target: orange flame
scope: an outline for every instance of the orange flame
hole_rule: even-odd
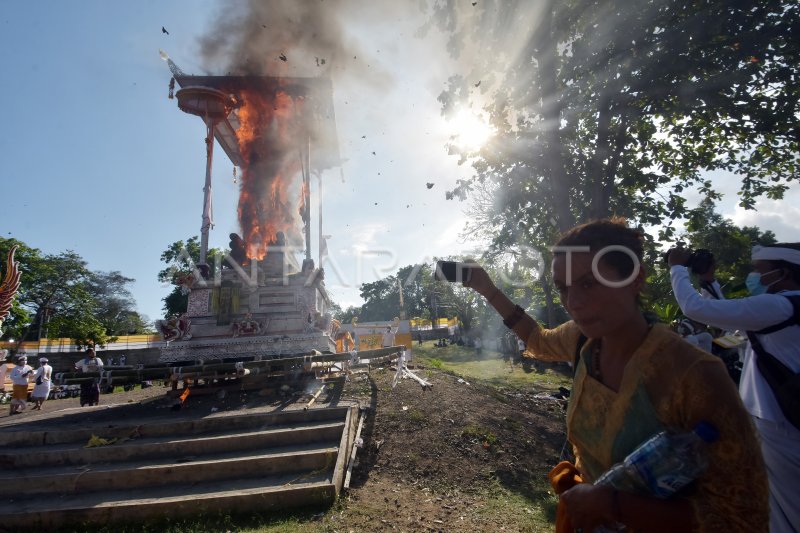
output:
[[[302,98],[295,98],[280,89],[274,95],[258,93],[252,90],[244,90],[240,95],[241,105],[238,110],[239,127],[236,131],[240,152],[244,161],[242,168],[238,215],[248,258],[262,260],[266,255],[268,246],[279,241],[279,232],[287,236],[299,234],[290,198],[292,183],[300,173],[301,167],[298,145],[306,136],[301,118]]]
[[[298,204],[298,214],[302,217],[306,216],[307,202],[306,202],[308,194],[309,193],[307,183],[302,180],[301,185],[300,196]]]

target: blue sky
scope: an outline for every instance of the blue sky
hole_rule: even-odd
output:
[[[198,41],[219,17],[217,0],[141,0],[124,2],[103,0],[0,0],[0,57],[5,128],[0,141],[0,173],[3,202],[0,231],[48,254],[72,249],[88,261],[91,270],[118,271],[136,280],[131,288],[140,312],[152,319],[161,317],[162,297],[170,291],[155,278],[162,267],[159,256],[170,243],[199,234],[205,166],[203,122],[178,110],[176,101],[167,98],[170,73],[157,52],[163,48],[186,73],[202,73]],[[448,61],[435,35],[424,42],[411,37],[420,23],[388,12],[383,25],[347,23],[348,39],[362,48],[378,83],[351,79],[333,87],[343,168],[324,173],[324,233],[332,235],[329,245],[333,262],[325,279],[335,299],[345,306],[359,303],[358,285],[387,275],[402,266],[461,251],[476,244],[459,239],[467,204],[444,200],[444,191],[471,173],[445,152],[444,144],[451,129],[440,116],[436,97],[457,67]],[[793,187],[785,202],[762,202],[758,213],[739,211],[734,205],[735,179],[716,177],[731,187],[722,211],[737,223],[755,224],[776,232],[781,239],[797,240],[792,223],[800,217],[797,187]],[[239,230],[236,220],[238,185],[234,183],[231,163],[217,146],[213,178],[215,227],[209,245],[226,248],[228,233]],[[316,258],[317,221],[312,219],[314,254]],[[366,2],[364,12],[380,8]]]
[[[198,40],[216,19],[218,2],[209,0],[141,1],[131,2],[2,0],[0,47],[3,75],[0,93],[6,103],[5,133],[0,140],[0,172],[4,204],[0,227],[5,237],[14,237],[49,254],[71,249],[87,260],[91,270],[118,270],[137,281],[131,287],[140,312],[153,319],[161,317],[161,298],[170,291],[155,279],[163,265],[158,258],[171,242],[199,234],[205,166],[203,122],[178,110],[176,101],[167,98],[170,73],[157,52],[162,48],[188,73],[200,73]],[[444,190],[469,172],[443,150],[447,132],[434,97],[441,91],[447,71],[403,80],[399,70],[416,62],[421,49],[399,44],[396,20],[391,30],[353,36],[374,46],[374,67],[398,82],[380,98],[366,98],[358,86],[333,88],[343,169],[325,172],[324,232],[333,236],[328,245],[335,262],[326,276],[331,293],[343,305],[359,303],[358,284],[376,279],[401,266],[463,249],[457,235],[462,225],[464,205],[444,200]],[[238,230],[236,215],[238,185],[233,182],[232,165],[217,145],[213,178],[215,228],[211,231],[210,246],[227,247],[229,232]],[[312,219],[314,254],[316,258],[317,221]],[[426,189],[426,182],[436,182],[434,189]]]

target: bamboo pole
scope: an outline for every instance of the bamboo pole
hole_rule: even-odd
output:
[[[423,388],[432,388],[432,384],[429,382],[421,378],[412,372],[404,368],[403,370],[403,374],[405,377],[409,377],[413,379],[419,383]]]
[[[326,383],[322,383],[318,390],[317,391],[306,405],[303,410],[307,410],[310,408],[320,395],[326,386]]]
[[[226,376],[237,375],[244,369],[249,370],[250,375],[264,373],[271,375],[289,371],[288,367],[295,365],[309,365],[313,368],[325,367],[327,363],[350,361],[353,357],[350,352],[342,353],[294,356],[283,358],[254,361],[206,364],[202,365],[172,366],[153,367],[138,369],[117,369],[101,372],[68,372],[55,374],[54,379],[55,384],[81,383],[90,379],[110,378],[113,382],[157,380],[180,380],[188,378],[194,379],[203,378],[218,379]],[[357,352],[358,364],[379,364],[395,359],[404,348],[403,346],[395,346]],[[325,363],[317,366],[313,363]]]
[[[366,416],[364,412],[361,412],[360,415],[358,427],[354,439],[351,453],[349,459],[345,479],[343,485],[343,489],[348,489],[350,485],[351,476],[356,456],[361,433],[364,422]]]

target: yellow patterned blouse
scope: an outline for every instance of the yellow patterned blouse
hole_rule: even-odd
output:
[[[644,440],[666,428],[690,431],[698,421],[707,420],[719,430],[720,439],[711,445],[709,467],[703,476],[675,496],[688,498],[693,505],[698,532],[740,531],[745,532],[768,531],[768,489],[766,473],[754,427],[742,404],[734,384],[720,359],[687,343],[663,324],[655,324],[627,363],[618,393],[591,377],[591,355],[596,340],[590,339],[582,347],[567,413],[568,437],[573,446],[577,466],[585,480],[593,480],[613,465],[621,461]],[[539,360],[572,362],[580,337],[579,328],[571,321],[554,329],[535,328],[527,342],[527,351]]]

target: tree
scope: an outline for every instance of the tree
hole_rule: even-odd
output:
[[[400,315],[398,285],[402,287],[406,316],[414,318],[436,319],[441,318],[458,318],[465,329],[498,329],[501,320],[490,306],[472,290],[464,287],[459,283],[435,280],[432,264],[418,264],[401,267],[397,273],[372,283],[366,283],[361,286],[361,296],[365,301],[361,308],[351,308],[341,315],[349,321],[355,315],[363,322],[389,320]],[[541,308],[541,292],[530,283],[533,272],[523,269],[520,262],[511,270],[488,266],[487,269],[505,293],[513,296],[526,307]],[[469,262],[467,257],[450,257],[446,260]]]
[[[458,318],[465,331],[470,331],[475,327],[479,326],[478,319],[479,308],[484,304],[484,299],[474,291],[465,287],[459,283],[452,283],[444,281],[432,281],[432,295],[435,300],[434,318],[454,317]]]
[[[800,63],[800,6],[788,0],[753,2],[655,0],[592,2],[585,0],[529,2],[522,0],[484,0],[474,5],[442,0],[434,3],[431,22],[449,35],[448,51],[469,68],[451,77],[439,100],[446,118],[468,108],[486,114],[495,131],[494,140],[475,151],[451,143],[447,148],[473,167],[474,176],[461,180],[448,198],[478,198],[476,219],[469,231],[483,224],[490,241],[489,254],[526,245],[546,250],[560,232],[577,223],[617,213],[643,226],[664,225],[659,237],[670,240],[676,231],[671,222],[690,214],[683,193],[693,187],[711,201],[721,197],[702,171],[723,169],[741,175],[740,205],[750,209],[761,194],[778,199],[797,174],[800,124],[798,70]],[[541,282],[549,309],[555,297],[545,274]]]
[[[116,335],[108,335],[107,330],[94,314],[92,303],[89,299],[83,301],[79,301],[73,306],[56,313],[48,323],[48,328],[45,336],[52,338],[71,338],[79,348],[84,347],[102,346],[117,340]]]
[[[430,287],[433,282],[434,274],[432,265],[423,263],[404,267],[399,270],[396,277],[403,291],[405,312],[407,317],[416,317],[428,319],[432,318],[432,309],[430,299]]]
[[[473,5],[442,1],[434,3],[433,20],[450,35],[449,49],[454,56],[466,55],[472,70],[451,77],[448,88],[439,96],[445,117],[475,105],[488,115],[497,132],[495,141],[473,153],[451,143],[449,149],[474,165],[475,177],[461,182],[452,197],[466,197],[479,182],[493,181],[502,192],[496,212],[502,231],[513,235],[520,226],[538,241],[547,242],[554,229],[563,230],[579,222],[616,213],[650,226],[688,214],[682,191],[694,186],[712,200],[720,197],[701,171],[722,169],[742,175],[741,205],[750,209],[761,194],[780,199],[789,181],[797,179],[800,122],[798,73],[800,38],[800,6],[787,0],[753,3],[714,1],[696,3],[662,0],[593,2],[580,0],[538,2],[489,0]],[[510,28],[531,28],[526,32],[510,32]]]
[[[0,254],[6,254],[13,244],[19,247],[15,258],[20,262],[21,285],[5,336],[22,340],[64,337],[73,339],[79,346],[94,345],[103,345],[113,340],[116,335],[110,313],[123,314],[136,314],[133,301],[125,285],[133,281],[118,272],[106,273],[96,273],[89,270],[84,260],[76,252],[68,251],[56,255],[44,254],[20,241],[0,238]]]
[[[188,291],[181,284],[181,280],[190,275],[199,276],[195,269],[200,257],[200,246],[198,237],[194,236],[185,241],[181,240],[173,242],[161,255],[160,259],[168,265],[158,273],[158,281],[162,283],[169,283],[173,285],[171,292],[162,299],[164,303],[163,309],[167,317],[186,312],[188,307]],[[207,263],[209,267],[209,279],[213,279],[218,265],[226,254],[223,250],[216,248],[210,248],[207,254]]]
[[[342,310],[334,315],[334,318],[338,319],[342,324],[350,324],[353,318],[359,316],[361,312],[361,306],[348,306],[347,308]]]
[[[109,335],[122,335],[146,333],[152,331],[147,319],[135,311],[135,302],[127,286],[135,280],[122,275],[118,270],[110,272],[95,272],[88,278],[88,290],[95,302],[94,315],[103,326]]]
[[[328,310],[331,314],[333,318],[339,320],[341,324],[349,324],[353,317],[359,316],[361,309],[357,306],[350,306],[344,309],[336,302],[332,302]]]
[[[431,265],[426,264],[406,265],[399,269],[397,273],[375,282],[362,284],[360,288],[360,294],[365,302],[361,307],[359,318],[361,322],[389,320],[400,316],[400,289],[403,293],[404,310],[407,317],[421,317],[428,318],[432,317],[433,304],[430,289],[433,278],[433,271]]]
[[[359,316],[359,322],[365,322],[391,320],[400,315],[399,293],[397,289],[397,276],[393,275],[378,281],[362,284],[360,288],[360,295],[364,300]]]

